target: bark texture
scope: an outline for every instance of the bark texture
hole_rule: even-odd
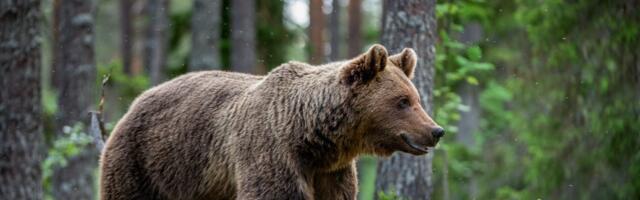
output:
[[[340,15],[341,9],[340,5],[339,0],[332,0],[332,11],[330,15],[330,24],[329,22],[330,30],[330,49],[331,49],[329,57],[331,61],[336,61],[341,58],[340,57],[340,43],[341,39],[340,28]]]
[[[233,0],[231,3],[231,38],[232,42],[231,49],[231,67],[232,71],[250,73],[256,73],[256,39],[255,16],[256,9],[255,8],[255,1],[250,0],[242,1]]]
[[[322,8],[323,4],[323,0],[310,0],[309,9],[310,13],[309,32],[310,43],[311,47],[309,60],[311,64],[319,64],[325,62],[324,49],[324,35],[323,35],[325,23],[324,19],[325,17]]]
[[[194,3],[191,22],[192,38],[192,47],[190,55],[189,67],[189,71],[207,70],[214,69],[221,69],[219,57],[218,46],[220,35],[221,8],[222,0],[195,0]]]
[[[43,195],[40,164],[44,154],[42,133],[40,74],[41,67],[39,33],[39,22],[41,17],[39,0],[5,0],[0,2],[0,122],[0,199],[42,199]]]
[[[168,31],[169,21],[168,8],[169,4],[169,0],[147,0],[146,10],[148,19],[144,49],[145,54],[143,60],[144,65],[149,75],[150,79],[151,85],[156,85],[163,81],[164,77],[164,70],[165,70],[168,45],[168,39],[169,35]]]
[[[419,59],[415,71],[415,77],[413,81],[422,99],[422,106],[431,116],[432,112],[432,92],[434,72],[436,29],[435,8],[436,0],[386,0],[384,5],[382,43],[391,52],[399,52],[407,46],[415,49]],[[425,156],[413,156],[401,153],[394,154],[391,158],[379,161],[376,183],[376,191],[389,192],[393,189],[398,196],[414,200],[431,199],[432,187],[432,166],[433,150]]]
[[[349,0],[348,10],[349,16],[348,22],[349,26],[348,31],[348,56],[353,57],[357,56],[362,50],[362,36],[361,29],[362,25],[361,0]]]
[[[96,72],[94,54],[94,8],[93,1],[79,0],[55,0],[54,5],[54,42],[53,47],[54,59],[52,75],[53,79],[53,85],[56,90],[58,107],[55,123],[55,132],[57,137],[64,137],[63,126],[71,126],[81,121],[87,128],[89,126],[89,113],[95,101],[95,88]],[[52,178],[52,194],[55,199],[92,199],[94,192],[92,187],[88,187],[94,183],[93,171],[97,167],[98,153],[94,148],[87,146],[79,155],[69,158],[66,166],[57,166],[54,170]]]

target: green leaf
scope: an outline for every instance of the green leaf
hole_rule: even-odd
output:
[[[478,85],[479,83],[477,79],[475,77],[471,76],[467,76],[466,79],[467,83],[471,84],[472,85]]]
[[[481,59],[482,57],[482,51],[479,46],[472,46],[467,49],[467,54],[470,60],[475,61],[477,61]]]
[[[490,63],[474,63],[473,66],[474,70],[483,71],[493,70],[494,69],[494,65]]]

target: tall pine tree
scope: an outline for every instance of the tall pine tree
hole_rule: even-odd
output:
[[[77,123],[81,123],[88,127],[89,122],[88,113],[95,102],[95,88],[96,72],[94,54],[94,6],[93,1],[77,0],[55,0],[54,5],[54,37],[52,50],[54,57],[52,77],[57,96],[58,109],[56,114],[55,127],[56,136],[60,138],[65,136],[63,130],[65,126],[73,127]],[[52,179],[52,191],[55,199],[89,199],[93,197],[93,187],[86,187],[93,184],[93,173],[98,161],[98,154],[95,148],[86,146],[78,155],[68,159],[67,166],[55,166]]]
[[[413,81],[421,97],[423,108],[432,116],[432,104],[436,33],[435,0],[386,0],[384,3],[382,44],[388,48],[389,52],[399,52],[406,47],[415,49],[418,56],[418,60]],[[432,164],[433,152],[429,152],[426,156],[414,156],[401,153],[397,153],[388,159],[381,160],[378,167],[376,183],[376,191],[383,191],[387,192],[395,191],[396,195],[413,200],[430,199],[433,188],[432,180]]]
[[[41,68],[41,58],[39,35],[41,14],[39,0],[5,0],[0,3],[0,111],[0,151],[0,199],[43,199],[41,164],[44,152],[43,145],[40,74]]]

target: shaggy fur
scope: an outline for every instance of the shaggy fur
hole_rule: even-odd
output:
[[[124,199],[356,199],[357,179],[354,160],[361,153],[388,155],[397,150],[419,155],[426,153],[426,147],[435,145],[438,139],[431,136],[430,131],[437,126],[421,108],[416,90],[410,81],[416,61],[414,50],[406,49],[400,54],[388,57],[385,48],[375,44],[367,53],[348,61],[315,66],[294,62],[281,65],[264,77],[230,72],[208,71],[187,74],[146,91],[135,100],[127,113],[118,123],[108,141],[101,160],[101,200]]]

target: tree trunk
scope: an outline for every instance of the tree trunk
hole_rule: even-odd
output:
[[[39,35],[41,14],[40,12],[40,0],[5,0],[0,2],[0,122],[0,199],[43,199],[43,192],[41,182],[42,173],[40,164],[44,156],[42,127],[41,104],[40,73],[41,68]]]
[[[53,86],[56,90],[58,95],[57,101],[58,107],[55,123],[55,133],[58,138],[64,137],[63,126],[72,126],[80,121],[88,129],[89,121],[89,112],[96,100],[95,95],[96,72],[94,56],[94,35],[93,31],[94,9],[93,1],[79,0],[55,0],[54,5],[54,32],[53,49],[54,59],[52,76],[53,80]],[[55,199],[92,199],[94,194],[93,187],[93,172],[97,165],[98,153],[94,148],[87,146],[77,156],[69,158],[66,166],[55,166],[52,178],[52,193]]]
[[[169,1],[167,0],[147,0],[146,11],[148,19],[144,49],[144,65],[150,78],[151,85],[156,85],[163,81],[167,55],[168,41],[169,9],[168,11]]]
[[[340,15],[341,9],[340,5],[339,0],[332,0],[332,11],[330,15],[330,33],[331,37],[330,44],[331,51],[330,52],[330,56],[329,56],[331,61],[336,61],[341,58],[340,57],[340,43],[341,39],[340,30]]]
[[[146,52],[147,36],[149,19],[147,10],[148,0],[142,0],[138,1],[132,0],[127,0],[130,7],[130,14],[129,19],[131,26],[131,30],[128,41],[130,42],[131,48],[129,51],[131,52],[130,71],[130,75],[142,75],[144,74],[149,75],[148,71],[148,67],[144,65]],[[144,23],[139,23],[140,19],[143,19]]]
[[[362,52],[362,34],[361,32],[362,24],[361,1],[362,0],[349,0],[348,11],[349,17],[348,22],[349,26],[348,31],[348,57],[354,57],[358,55]]]
[[[124,73],[132,76],[133,72],[132,68],[133,46],[133,37],[134,39],[133,31],[133,27],[132,20],[133,22],[132,13],[132,6],[133,2],[130,0],[119,0],[120,12],[120,16],[121,36],[120,40],[121,44],[120,46],[121,50],[120,51],[122,59],[123,69]]]
[[[218,50],[218,46],[220,35],[220,23],[222,15],[221,14],[221,0],[195,0],[194,2],[191,22],[192,38],[192,49],[190,55],[189,71],[207,70],[214,69],[221,69]]]
[[[266,74],[269,70],[282,64],[288,61],[287,52],[289,46],[292,42],[295,34],[292,30],[285,25],[285,1],[256,1],[256,12],[257,50],[257,56],[258,60],[257,67],[259,74]]]
[[[256,44],[255,11],[256,13],[255,5],[255,1],[251,0],[242,0],[244,1],[233,0],[231,4],[231,67],[232,71],[248,73],[256,73]]]
[[[480,89],[479,86],[474,85],[464,82],[457,89],[463,104],[467,106],[468,110],[460,112],[460,119],[457,124],[458,130],[456,134],[456,141],[471,149],[475,147],[476,143],[474,135],[480,128],[481,110],[479,102],[479,93]],[[457,36],[459,41],[465,44],[472,45],[476,44],[483,39],[483,29],[481,24],[474,22],[464,25],[463,31]],[[478,196],[478,182],[477,177],[474,173],[465,184],[467,189],[465,197],[472,199]],[[449,190],[444,190],[446,195]],[[447,181],[447,179],[443,179],[443,181]]]
[[[386,0],[384,10],[382,44],[387,47],[390,52],[395,53],[399,52],[406,47],[414,48],[418,56],[418,63],[413,81],[422,99],[422,105],[428,113],[432,115],[432,92],[434,72],[436,32],[435,5],[435,0]],[[402,153],[396,153],[391,158],[380,161],[378,168],[376,183],[376,191],[390,192],[394,190],[396,194],[402,197],[415,200],[424,199],[430,199],[433,187],[432,182],[432,166],[433,150],[425,156],[414,156]]]
[[[310,46],[311,44],[310,52],[310,56],[309,60],[311,64],[319,64],[325,61],[324,50],[324,39],[323,35],[325,23],[324,20],[324,14],[322,10],[323,0],[310,0],[309,8],[310,14],[309,30]]]
[[[459,112],[461,117],[457,124],[458,130],[456,137],[456,141],[465,146],[471,148],[475,146],[475,142],[474,133],[478,131],[480,127],[480,113],[479,96],[479,92],[480,88],[476,86],[467,83],[463,83],[458,90],[463,105],[467,106],[468,110]]]
[[[474,135],[480,128],[480,114],[479,95],[480,87],[466,83],[462,83],[458,92],[462,100],[462,104],[468,106],[468,110],[459,112],[461,117],[457,124],[458,130],[456,137],[456,141],[471,149],[475,147],[476,143]],[[478,181],[476,176],[472,175],[467,182],[467,188],[466,197],[472,199],[478,196]]]

